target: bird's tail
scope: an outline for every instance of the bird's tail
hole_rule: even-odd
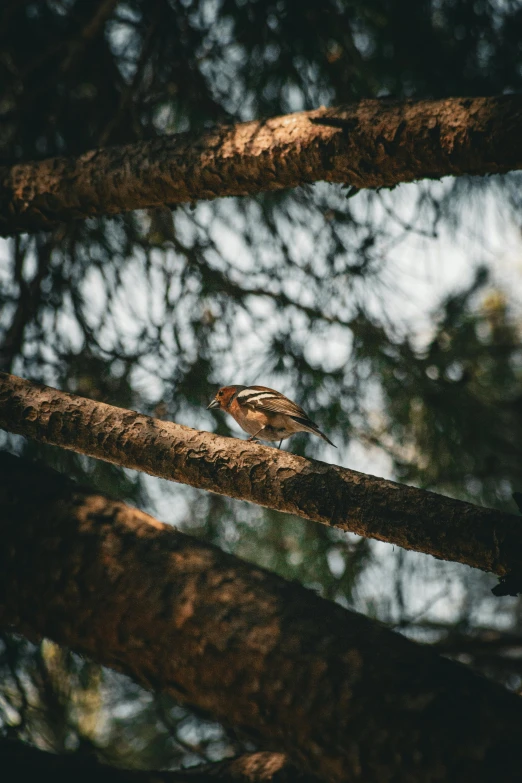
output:
[[[300,418],[296,417],[292,417],[302,428],[303,430],[311,433],[316,435],[320,437],[330,445],[337,448],[333,443],[325,434],[320,431],[318,427],[314,422],[309,419]]]
[[[334,449],[338,447],[323,433],[317,428],[313,432],[318,435],[330,445],[334,447]]]

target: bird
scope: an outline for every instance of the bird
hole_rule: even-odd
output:
[[[276,390],[261,385],[246,386],[240,384],[221,387],[206,409],[220,409],[231,415],[245,432],[249,433],[249,440],[279,441],[279,449],[283,440],[300,431],[308,432],[320,437],[332,446],[336,447],[319,429],[300,406]]]

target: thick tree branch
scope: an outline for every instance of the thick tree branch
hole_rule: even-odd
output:
[[[319,598],[312,592],[181,533],[132,508],[76,486],[63,477],[5,454],[0,455],[0,621],[35,639],[44,635],[131,675],[137,681],[205,711],[255,737],[258,743],[285,752],[301,768],[333,783],[358,780],[370,783],[496,782],[519,782],[522,765],[522,702],[515,695],[362,616]]]
[[[316,779],[305,775],[289,764],[284,754],[263,752],[246,754],[237,758],[216,763],[201,765],[186,770],[172,771],[153,771],[120,769],[99,763],[94,757],[78,753],[61,755],[44,752],[24,743],[4,740],[0,742],[0,764],[3,770],[11,770],[12,780],[18,783],[34,783],[38,780],[51,780],[55,783],[111,783],[214,783],[218,781],[225,783],[313,783]]]
[[[348,184],[356,188],[391,187],[402,182],[453,175],[498,173],[522,168],[522,95],[510,95],[486,98],[455,98],[433,101],[366,100],[354,105],[317,110],[219,128],[199,134],[184,134],[136,144],[90,151],[78,158],[57,158],[0,169],[0,233],[4,235],[51,228],[59,222],[96,215],[109,215],[132,210],[227,196],[253,195],[263,191],[280,190],[321,180]]]
[[[63,392],[0,372],[0,428],[112,463],[284,512],[445,559],[463,563],[501,576],[519,572],[522,564],[522,525],[519,517],[474,505],[325,463],[305,459],[286,452],[237,439],[220,437]]]

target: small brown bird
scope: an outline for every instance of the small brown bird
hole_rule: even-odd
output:
[[[283,440],[300,431],[305,431],[317,435],[331,445],[335,446],[319,429],[315,423],[311,421],[302,408],[282,394],[272,389],[259,385],[250,386],[234,385],[220,388],[209,405],[207,409],[215,409],[219,408],[230,414],[244,431],[250,434],[249,440],[279,441],[279,448]]]

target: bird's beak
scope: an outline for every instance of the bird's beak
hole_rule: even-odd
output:
[[[207,407],[207,411],[209,409],[215,409],[220,407],[220,405],[217,399],[214,398]]]

